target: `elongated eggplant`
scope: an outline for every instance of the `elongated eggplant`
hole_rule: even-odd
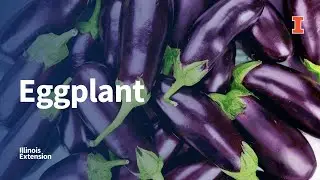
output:
[[[221,0],[214,5],[198,18],[194,25],[187,45],[182,51],[180,57],[180,51],[176,53],[177,57],[172,59],[174,59],[174,76],[176,80],[170,89],[164,96],[165,101],[173,105],[178,105],[169,99],[178,89],[184,86],[192,86],[199,82],[216,64],[220,64],[216,61],[222,60],[222,57],[228,45],[234,37],[257,21],[264,7],[264,2],[260,0],[239,0],[235,1],[225,0]]]
[[[20,102],[20,80],[35,80],[34,93],[37,86],[47,81],[52,73],[54,68],[50,68],[62,61],[67,57],[69,53],[68,48],[66,44],[71,38],[77,35],[77,30],[73,29],[67,32],[66,32],[59,36],[51,33],[44,35],[40,35],[34,43],[30,46],[26,52],[24,57],[13,66],[5,75],[0,83],[0,123],[9,127],[13,126],[15,123],[23,114],[30,105],[32,103],[24,103]]]
[[[237,174],[240,173],[239,176],[246,174],[251,176],[246,178],[256,179],[255,174],[257,166],[257,160],[255,154],[249,146],[243,142],[243,139],[233,126],[232,123],[219,108],[220,107],[212,102],[206,95],[194,92],[190,89],[184,88],[177,92],[172,98],[180,104],[177,106],[172,106],[164,101],[162,97],[165,92],[167,92],[173,82],[171,79],[163,79],[156,90],[157,103],[164,112],[170,119],[176,133],[188,143],[212,162],[219,167]],[[240,163],[240,159],[241,159],[249,163],[247,165]],[[248,167],[250,163],[252,166]]]
[[[239,89],[242,91],[251,91],[264,102],[283,111],[279,114],[287,113],[285,114],[290,118],[289,123],[306,132],[318,137],[320,137],[320,115],[319,116],[320,108],[320,89],[318,84],[314,81],[298,72],[284,66],[275,64],[263,64],[259,61],[240,64],[235,70],[234,73],[235,80],[232,85],[232,89]]]
[[[293,56],[293,42],[290,33],[281,17],[281,16],[273,6],[273,5],[268,2],[265,2],[265,6],[263,11],[257,22],[251,27],[244,32],[240,34],[239,39],[246,53],[253,59],[265,61],[282,62]]]
[[[121,160],[109,161],[105,160],[102,156],[98,154],[94,154],[80,153],[81,154],[76,154],[69,156],[51,167],[40,177],[40,180],[80,180],[107,179],[111,179],[112,175],[111,171],[110,171],[112,167],[121,166],[126,164],[129,162],[126,160]]]
[[[304,20],[302,24],[302,29],[304,29],[304,34],[295,35],[293,36],[297,37],[296,46],[298,47],[300,54],[298,54],[304,58],[304,62],[306,66],[312,73],[316,74],[319,82],[320,80],[320,54],[319,50],[320,42],[320,34],[318,30],[320,27],[320,23],[317,19],[320,15],[319,5],[320,6],[319,1],[315,0],[287,0],[286,8],[286,16],[291,23],[292,16],[303,16]],[[293,25],[289,27],[293,29]]]
[[[83,123],[82,118],[79,114],[75,109],[70,108],[67,112],[64,113],[64,117],[63,118],[64,120],[59,123],[59,130],[62,142],[67,149],[72,154],[83,152],[89,152],[90,149],[87,147],[88,139],[93,138],[93,137]]]
[[[18,122],[10,131],[3,140],[0,145],[0,159],[1,163],[0,170],[0,179],[7,179],[16,180],[20,179],[31,169],[38,159],[43,159],[43,155],[41,150],[45,149],[51,133],[55,129],[56,125],[61,118],[61,110],[56,109],[53,107],[46,110],[42,110],[37,107],[35,102],[33,103],[24,114]],[[39,154],[34,154],[37,156],[30,159],[21,159],[21,157],[24,158],[22,148],[36,149],[40,149]],[[69,78],[65,82],[66,85],[70,82]]]
[[[145,124],[148,120],[143,116],[134,112],[128,115],[125,122],[108,136],[104,137],[102,145],[105,151],[108,150],[112,151],[117,157],[131,161],[127,166],[132,172],[138,172],[136,152],[135,149],[139,147],[155,152],[155,145],[149,142],[148,138],[144,134],[146,129]],[[94,135],[98,135],[110,124],[118,112],[120,108],[116,102],[94,103],[90,100],[87,100],[79,105],[77,109],[89,131]],[[110,74],[111,70],[102,65],[93,63],[88,63],[81,66],[78,70],[73,79],[73,85],[83,85],[90,89],[88,93],[101,93],[100,86],[105,85],[111,85]],[[96,79],[96,92],[91,92],[90,85],[89,87],[91,77]],[[150,123],[150,130],[152,127]],[[153,173],[159,173],[158,171]]]
[[[144,87],[141,91],[141,97],[144,102],[139,102],[133,97],[130,102],[122,101],[121,109],[115,119],[95,140],[90,142],[90,146],[95,147],[109,134],[122,124],[125,118],[130,112],[130,111],[136,107],[146,104],[150,98],[150,92],[154,84],[156,75],[160,72],[158,68],[160,64],[165,45],[165,39],[167,35],[169,20],[170,5],[169,0],[147,0],[149,1],[141,0],[127,0],[123,3],[122,10],[121,35],[120,58],[120,68],[116,83],[119,84],[133,86],[138,82]],[[124,94],[122,99],[127,98]]]
[[[226,113],[230,120],[235,120],[236,127],[237,127],[245,139],[252,147],[259,157],[259,162],[265,172],[284,179],[310,179],[314,172],[317,164],[313,150],[303,135],[295,128],[291,127],[272,113],[262,106],[252,94],[246,92],[242,92],[237,90],[232,90],[227,95],[217,94],[213,94],[209,95],[216,103],[220,105],[221,110]]]
[[[197,18],[209,8],[213,4],[214,0],[200,0],[196,1],[182,0],[174,0],[174,26],[173,24],[170,46],[176,48],[182,48],[186,43],[188,32]]]
[[[73,26],[77,18],[87,5],[88,1],[86,0],[33,0],[15,16],[13,18],[9,24],[1,31],[0,36],[0,51],[1,51],[14,58],[22,54],[31,44],[36,38],[39,35],[51,32],[58,33],[58,34]]]
[[[75,39],[70,55],[71,55],[71,62],[73,70],[73,72],[80,66],[86,62],[89,58],[89,54],[92,50],[94,46],[95,44],[96,46],[96,41],[99,36],[99,21],[101,9],[101,0],[95,0],[95,7],[92,15],[90,18],[87,22],[81,22],[77,24],[77,30],[78,28],[80,32],[79,34]]]
[[[120,23],[121,12],[122,2],[125,0],[111,0],[106,2],[104,7],[104,12],[102,16],[103,28],[103,33],[104,45],[105,49],[104,50],[105,64],[111,67],[116,71],[115,74],[117,74],[117,68],[119,67],[120,39],[120,30],[121,32]]]
[[[201,85],[203,85],[202,90],[207,93],[213,93],[215,92],[226,93],[230,87],[229,86],[232,79],[232,73],[235,66],[236,48],[235,44],[233,41],[228,47],[228,48],[225,53],[221,58],[221,60],[217,60],[216,64],[213,68],[206,76],[202,81]]]

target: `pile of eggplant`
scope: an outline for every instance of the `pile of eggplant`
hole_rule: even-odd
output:
[[[320,1],[315,0],[30,0],[0,29],[0,64],[12,64],[1,67],[0,88],[0,180],[132,180],[233,180],[299,180],[320,179],[317,167],[316,146],[320,147],[320,29]],[[119,84],[131,86],[139,80],[144,87],[142,94],[146,102],[92,102],[89,98],[76,107],[63,110],[52,108],[45,110],[37,108],[36,103],[20,103],[20,80],[35,80],[32,96],[36,98],[36,89],[41,85],[82,85],[88,88],[90,94],[99,94],[101,85],[115,86]],[[52,159],[42,160],[20,160],[19,156],[21,147],[41,149],[42,153],[52,155]],[[291,30],[294,26],[291,16],[304,16],[303,27],[305,34],[292,34]],[[239,64],[237,51],[243,51],[246,55]],[[95,78],[95,92],[91,92],[90,78]],[[65,95],[71,99],[71,94]]]

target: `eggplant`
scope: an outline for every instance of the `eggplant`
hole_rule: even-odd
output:
[[[46,171],[42,175],[39,180],[57,180],[55,179],[64,180],[82,180],[105,179],[111,179],[112,175],[111,171],[110,171],[112,167],[121,166],[127,164],[128,162],[127,160],[123,160],[109,161],[105,160],[102,155],[98,154],[86,153],[82,153],[76,154],[71,155],[59,162],[52,166]]]
[[[235,66],[236,48],[234,41],[230,44],[229,44],[228,48],[225,53],[221,58],[221,60],[217,60],[217,64],[214,67],[204,78],[200,84],[204,87],[200,88],[206,93],[212,93],[217,92],[222,93],[226,93],[230,87],[229,88],[232,78],[232,73]]]
[[[158,68],[161,62],[162,56],[162,52],[164,52],[165,42],[167,34],[169,21],[170,5],[169,0],[147,0],[149,1],[141,0],[127,0],[123,3],[122,10],[121,34],[120,57],[120,66],[119,73],[117,77],[117,84],[132,86],[138,82],[144,87],[141,91],[141,98],[145,100],[143,102],[139,102],[133,97],[129,103],[123,101],[119,112],[115,119],[95,140],[90,142],[90,146],[93,147],[97,146],[103,139],[121,125],[127,115],[136,107],[146,104],[150,98],[150,92],[154,84],[156,75],[160,72]]]
[[[319,116],[320,108],[320,89],[319,84],[300,73],[294,70],[278,64],[263,64],[259,61],[254,61],[239,65],[233,72],[235,79],[232,85],[232,89],[238,89],[242,91],[248,91],[252,92],[266,104],[279,110],[281,109],[281,113],[277,112],[278,116],[285,113],[286,117],[290,117],[289,124],[290,124],[316,137],[320,137],[320,114]]]
[[[121,29],[120,26],[121,10],[122,4],[124,0],[111,0],[106,2],[105,3],[104,8],[104,12],[102,16],[103,29],[104,49],[105,64],[111,67],[115,70],[115,74],[117,74],[118,66],[119,68],[120,38],[120,33]]]
[[[163,97],[167,102],[173,105],[178,105],[169,99],[178,89],[184,86],[192,86],[199,82],[206,74],[218,64],[217,60],[222,60],[222,57],[227,47],[234,37],[255,23],[258,19],[264,7],[264,1],[258,0],[239,0],[235,1],[225,0],[221,0],[215,4],[196,20],[191,31],[187,45],[182,49],[180,57],[180,50],[175,50],[179,53],[175,53],[177,57],[174,58],[174,77],[176,80],[168,92]]]
[[[187,88],[183,88],[174,95],[172,98],[180,104],[177,106],[172,106],[164,101],[162,97],[165,92],[167,92],[173,82],[172,79],[162,79],[155,90],[156,101],[159,106],[171,121],[170,121],[174,127],[175,132],[191,146],[197,150],[208,159],[217,166],[227,171],[232,171],[240,176],[244,174],[251,175],[248,179],[252,178],[256,179],[255,173],[257,166],[257,162],[255,154],[250,147],[243,140],[243,139],[233,126],[231,121],[227,117],[220,109],[219,106],[212,102],[209,97],[198,92],[192,92],[192,89]],[[248,162],[246,165],[239,162],[244,161]],[[250,167],[246,166],[249,164],[253,165]]]
[[[37,107],[35,102],[33,103],[24,114],[18,122],[9,132],[3,140],[0,145],[0,159],[1,163],[0,170],[0,179],[6,179],[17,180],[22,178],[33,166],[37,161],[37,159],[20,159],[21,148],[26,147],[30,149],[40,149],[40,154],[45,149],[48,141],[50,137],[51,132],[54,131],[57,124],[61,118],[61,110],[56,109],[53,107],[46,110],[42,110]],[[65,81],[65,85],[69,83],[70,79],[69,78]]]
[[[304,57],[304,64],[312,73],[316,74],[318,81],[320,81],[320,54],[319,50],[320,42],[320,33],[317,31],[320,27],[320,23],[316,20],[320,15],[319,7],[320,5],[319,1],[315,0],[287,0],[286,8],[286,16],[291,23],[292,15],[293,16],[303,16],[304,20],[302,24],[302,29],[304,29],[304,33],[295,35],[296,39],[296,44],[300,56]],[[288,26],[291,28],[295,27],[291,24]]]
[[[253,26],[249,28],[244,32],[240,34],[239,39],[241,43],[244,50],[248,55],[252,59],[275,62],[283,62],[292,57],[294,52],[293,47],[293,42],[290,33],[280,15],[272,4],[266,1],[264,9],[261,15],[258,20]]]
[[[54,148],[51,154],[52,154],[53,159],[49,160],[47,160],[44,162],[36,162],[36,164],[34,166],[23,179],[26,180],[30,180],[39,179],[42,174],[49,168],[63,159],[69,156],[70,156],[70,154],[68,150],[59,142],[59,144],[55,144],[51,147],[49,148]],[[50,144],[50,141],[49,142]]]
[[[172,30],[172,36],[170,40],[170,46],[174,48],[178,48],[178,47],[182,48],[185,45],[188,33],[193,24],[201,14],[205,12],[215,1],[213,0],[200,0],[196,1],[182,0],[174,0],[174,22]]]
[[[32,103],[24,103],[20,102],[20,80],[35,80],[35,86],[33,88],[35,93],[37,86],[48,82],[51,76],[54,71],[54,66],[65,59],[69,53],[67,45],[66,45],[71,38],[77,35],[77,29],[73,29],[60,35],[59,36],[51,33],[50,34],[40,35],[34,43],[30,46],[21,60],[17,61],[11,69],[7,72],[3,78],[0,83],[0,124],[4,125],[8,127],[12,127],[16,122],[20,118],[30,105]],[[54,77],[59,79],[61,77]]]
[[[2,30],[0,33],[0,52],[4,53],[12,57],[16,60],[18,60],[16,57],[20,56],[33,42],[37,37],[38,35],[45,34],[51,32],[59,34],[72,27],[77,19],[81,13],[87,6],[88,0],[33,0],[27,4],[20,12],[16,14]]]
[[[268,0],[276,9],[280,14],[282,19],[283,17],[284,19],[284,2],[287,0]]]
[[[150,122],[146,117],[133,111],[126,118],[125,122],[108,136],[104,137],[103,141],[101,144],[103,152],[109,150],[120,158],[129,160],[130,162],[127,166],[131,172],[138,172],[137,160],[135,148],[139,147],[156,153],[155,145],[149,141],[148,134],[144,134],[147,129],[152,129]],[[120,108],[116,102],[94,103],[88,99],[84,102],[79,104],[77,110],[82,118],[85,125],[93,135],[97,136],[110,124],[111,124],[114,118],[117,114]],[[111,69],[96,63],[86,63],[79,68],[73,79],[72,85],[85,85],[89,90],[90,78],[96,78],[96,94],[101,92],[98,86],[105,85],[111,85],[110,75]],[[150,163],[148,160],[146,163]]]
[[[60,137],[61,135],[61,140],[63,144],[68,150],[71,154],[74,154],[82,152],[89,152],[90,150],[87,145],[89,139],[93,138],[93,136],[85,126],[82,120],[82,118],[79,114],[75,109],[69,108],[64,114],[63,121],[60,122],[58,128],[59,126]]]
[[[310,179],[312,176],[317,166],[315,155],[310,145],[301,132],[294,128],[289,126],[284,120],[280,119],[274,114],[261,105],[253,95],[249,93],[236,90],[232,90],[226,95],[214,93],[209,95],[220,107],[223,112],[230,118],[230,121],[234,120],[234,124],[245,139],[248,142],[259,157],[259,163],[266,173],[285,179]]]

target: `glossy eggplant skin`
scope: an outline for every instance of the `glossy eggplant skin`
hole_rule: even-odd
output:
[[[56,179],[63,180],[89,180],[88,171],[88,154],[86,153],[81,153],[79,154],[74,154],[70,156],[69,156],[56,164],[50,167],[40,178],[40,180],[58,180]]]
[[[188,88],[183,88],[174,95],[173,99],[180,104],[175,107],[165,102],[162,97],[165,92],[169,89],[173,82],[173,80],[168,78],[166,79],[163,78],[155,89],[157,89],[155,93],[157,99],[157,103],[159,106],[170,119],[176,133],[189,144],[200,152],[218,166],[231,171],[240,171],[240,156],[242,151],[241,144],[243,139],[242,138],[233,126],[230,120],[220,110],[218,106],[212,102],[206,95],[198,93],[194,93]]]
[[[214,5],[198,18],[195,23],[193,29],[191,33],[189,42],[183,50],[181,57],[181,62],[183,66],[189,65],[200,60],[203,61],[208,59],[208,70],[211,70],[215,65],[217,60],[221,58],[230,42],[234,39],[234,37],[249,27],[257,21],[262,11],[264,6],[264,2],[260,0],[239,0],[235,1],[225,0],[221,0]]]
[[[245,139],[252,147],[259,157],[259,162],[264,171],[275,176],[285,179],[309,179],[313,174],[317,166],[317,164],[314,153],[308,142],[298,130],[290,126],[259,104],[256,98],[252,96],[244,96],[240,97],[242,102],[246,105],[245,109],[241,114],[237,115],[235,123]]]
[[[254,59],[265,61],[282,62],[293,56],[293,42],[290,33],[287,28],[284,21],[282,20],[281,16],[273,6],[273,5],[266,1],[264,9],[261,15],[256,23],[251,27],[240,35],[239,39],[244,49],[248,56]]]
[[[215,93],[213,92],[225,93],[229,90],[229,86],[232,79],[232,72],[235,66],[236,48],[235,44],[233,41],[228,47],[228,48],[225,52],[225,53],[221,58],[221,60],[216,60],[216,64],[213,68],[206,76],[202,81],[202,83],[203,87],[201,89],[206,93]]]
[[[160,72],[158,68],[161,62],[165,46],[165,39],[167,35],[169,20],[170,5],[169,0],[147,0],[149,1],[141,0],[127,0],[123,3],[122,10],[121,35],[120,58],[120,70],[118,76],[118,80],[128,85],[133,84],[140,77],[143,81],[149,92],[154,84],[156,74]]]
[[[284,4],[286,0],[268,0],[276,9],[278,11],[282,17],[283,19],[284,15]]]
[[[320,114],[319,116],[320,108],[320,89],[318,84],[314,81],[304,76],[300,73],[289,68],[275,64],[261,64],[248,72],[242,82],[242,83],[248,90],[254,93],[266,103],[276,107],[282,111],[280,114],[286,113],[290,117],[293,119],[288,122],[295,125],[299,128],[317,137],[320,137]]]
[[[0,83],[0,124],[4,125],[8,127],[12,127],[19,119],[28,108],[30,105],[30,103],[20,103],[20,81],[25,79],[30,80],[35,80],[35,84],[41,84],[47,80],[52,70],[53,69],[49,69],[45,71],[45,67],[44,63],[41,63],[31,60],[27,57],[21,57],[21,59],[15,63],[11,69],[7,72],[3,78]]]
[[[230,180],[233,178],[230,178],[221,171],[221,169],[205,161],[196,163],[193,164],[180,166],[176,168],[167,174],[165,177],[166,180],[214,180]]]
[[[170,46],[176,48],[180,47],[181,48],[185,45],[188,34],[189,31],[193,24],[199,16],[207,10],[213,4],[214,0],[200,0],[196,1],[184,0],[174,0],[174,23],[170,42]]]
[[[316,0],[287,0],[287,5],[286,3],[287,9],[286,16],[290,22],[292,16],[304,16],[304,20],[302,24],[302,28],[304,29],[304,34],[298,35],[294,35],[299,37],[297,43],[297,47],[299,48],[300,56],[307,59],[317,65],[320,65],[320,50],[319,52],[320,44],[320,34],[318,30],[320,27],[320,23],[317,19],[320,15],[319,6],[320,8],[320,2]]]
[[[37,159],[31,160],[19,160],[19,148],[21,147],[36,148],[45,149],[51,134],[61,117],[60,111],[56,111],[56,114],[49,116],[44,111],[39,109],[35,103],[28,108],[27,112],[23,115],[19,121],[10,131],[1,143],[0,156],[1,163],[0,170],[0,179],[5,179],[18,180],[22,178],[32,167],[36,163]]]
[[[85,33],[77,36],[74,41],[70,54],[71,60],[70,60],[72,68],[72,72],[74,73],[81,65],[88,61],[89,57],[88,56],[96,42],[96,40],[92,37],[90,33]]]
[[[58,125],[61,138],[63,144],[68,150],[71,154],[73,154],[83,152],[89,152],[90,149],[87,147],[88,139],[92,138],[92,136],[88,130],[85,126],[80,115],[79,114],[75,109],[69,108],[63,115],[63,121],[60,121],[59,126]]]
[[[33,0],[15,16],[13,17],[11,21],[0,33],[0,51],[14,58],[22,54],[36,38],[40,34],[44,34],[50,32],[56,33],[60,33],[73,26],[80,13],[84,10],[87,5],[88,1],[86,0]]]
[[[117,156],[122,159],[127,159],[131,162],[127,167],[134,172],[137,172],[137,166],[135,150],[137,146],[141,147],[150,151],[156,152],[154,144],[149,142],[148,137],[143,135],[144,130],[140,129],[144,123],[149,121],[133,111],[126,119],[122,125],[105,138],[101,144],[104,151],[110,150]],[[84,123],[92,134],[96,136],[100,134],[113,120],[120,108],[119,104],[115,103],[93,103],[89,98],[83,103],[79,104],[77,110],[83,119]],[[73,79],[72,84],[75,85],[83,85],[90,89],[89,84],[90,78],[96,78],[96,94],[100,93],[99,86],[104,85],[113,85],[112,80],[109,80],[111,70],[102,65],[95,63],[86,63],[79,68]]]
[[[104,49],[105,65],[109,66],[115,70],[117,70],[119,66],[119,62],[120,34],[121,29],[120,25],[121,19],[121,14],[122,2],[125,0],[112,0],[105,2],[104,8],[104,12],[102,16],[103,29]],[[114,73],[117,74],[117,72]]]

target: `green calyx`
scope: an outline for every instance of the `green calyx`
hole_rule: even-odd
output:
[[[52,106],[48,109],[42,109],[40,110],[41,112],[42,117],[51,120],[49,121],[54,121],[59,115],[61,111],[60,109],[57,109],[53,106]],[[63,85],[67,85],[71,83],[72,79],[72,78],[68,77],[70,78],[68,78],[64,81]],[[48,98],[52,100],[54,103],[55,99],[55,96],[53,92],[51,92]]]
[[[136,150],[137,163],[139,170],[139,174],[136,174],[136,176],[143,180],[147,180],[151,179],[156,180],[164,180],[164,178],[161,172],[164,164],[162,159],[159,157],[154,153],[150,151],[148,151],[139,147],[137,147]]]
[[[169,75],[171,71],[174,64],[174,62],[179,61],[180,55],[181,54],[180,49],[174,48],[172,48],[169,46],[168,45],[165,51],[164,58],[164,63],[163,72],[161,72],[165,75]]]
[[[26,51],[24,55],[28,57],[29,60],[35,61],[40,63],[44,63],[46,69],[57,64],[63,60],[69,55],[69,51],[67,45],[68,41],[73,37],[77,35],[78,31],[77,29],[73,29],[71,30],[66,32],[60,35],[58,35],[51,33],[38,36],[37,38]]]
[[[113,167],[126,165],[130,162],[127,160],[120,160],[108,161],[104,159],[102,155],[98,154],[94,154],[90,153],[88,156],[87,162],[88,166],[88,179],[91,180],[97,180],[99,179],[110,180],[112,179],[112,175],[111,170]]]
[[[139,77],[136,81],[136,82],[140,82],[144,88],[140,91],[141,97],[145,100],[142,102],[138,102],[135,98],[134,99],[136,91],[132,89],[134,84],[129,85],[131,86],[131,102],[122,101],[122,104],[120,109],[116,117],[112,123],[107,127],[104,130],[94,141],[90,141],[89,144],[90,147],[95,147],[107,136],[111,133],[122,124],[125,119],[130,112],[136,107],[141,106],[145,104],[150,100],[151,94],[146,87],[143,80]],[[121,96],[122,100],[127,99],[126,97],[126,93],[122,91]],[[116,82],[117,85],[123,85],[123,82],[122,82],[118,80]]]
[[[223,172],[236,180],[258,180],[260,179],[256,176],[256,172],[258,168],[258,158],[255,152],[254,151],[247,143],[243,142],[242,145],[243,152],[242,153],[240,158],[241,166],[240,172],[232,172],[225,170],[222,169]]]
[[[315,75],[317,79],[318,82],[320,82],[320,65],[317,65],[306,59],[304,59],[303,63],[304,65],[308,70],[309,71]]]
[[[211,93],[213,94],[208,95],[212,100],[216,102],[228,117],[229,118],[232,120],[236,119],[236,118],[239,114],[243,113],[246,107],[246,105],[241,99],[241,97],[245,96],[249,96],[253,94],[237,90],[233,90],[231,91],[225,95],[216,93]]]
[[[240,64],[234,69],[233,74],[234,79],[231,85],[231,89],[236,89],[243,92],[248,94],[250,93],[242,84],[243,80],[248,73],[253,69],[258,66],[263,62],[260,61],[253,61],[249,62]]]
[[[178,55],[178,58],[174,58],[175,62],[174,60],[173,67],[174,77],[176,80],[165,94],[163,98],[164,98],[164,101],[174,106],[177,106],[178,104],[170,99],[172,95],[174,95],[181,87],[186,86],[192,86],[199,82],[209,71],[208,62],[208,60],[198,61],[183,67],[179,57]]]
[[[90,33],[93,39],[97,39],[99,35],[99,19],[101,11],[101,0],[96,0],[95,8],[91,17],[88,22],[79,22],[77,25],[77,27],[82,34],[86,33]]]

